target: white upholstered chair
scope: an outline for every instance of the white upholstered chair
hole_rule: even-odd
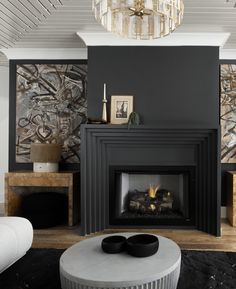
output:
[[[2,272],[22,257],[30,248],[32,244],[33,238],[33,229],[31,223],[27,219],[19,217],[0,217],[0,273]]]

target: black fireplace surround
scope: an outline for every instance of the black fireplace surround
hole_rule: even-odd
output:
[[[111,228],[194,228],[218,236],[220,235],[220,184],[219,171],[220,167],[219,156],[219,129],[193,128],[173,128],[138,126],[128,129],[127,126],[105,125],[88,125],[82,125],[81,133],[81,234],[85,235]],[[176,218],[165,214],[148,215],[140,216],[140,211],[137,218],[132,214],[122,216],[117,213],[117,175],[122,173],[142,174],[173,175],[180,175],[185,188],[183,192],[184,206],[181,217]]]

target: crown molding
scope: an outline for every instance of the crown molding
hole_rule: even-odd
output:
[[[226,59],[224,60],[236,60],[236,49],[220,49],[220,59],[222,60]]]
[[[1,49],[0,51],[5,54],[8,59],[53,59],[87,59],[87,48],[34,48],[9,48],[7,49]]]
[[[7,49],[2,49],[0,50],[4,55],[0,55],[0,66],[8,66],[8,60],[13,59],[88,59],[88,53],[87,48],[59,49],[54,49],[48,48],[49,49],[30,48],[26,49],[20,48],[11,48]],[[236,49],[226,49],[220,48],[220,54],[219,58],[221,59],[236,60]],[[110,43],[109,45],[120,46],[122,44],[116,44],[118,43],[112,44]],[[88,46],[95,46],[90,43]],[[102,45],[108,45],[108,44],[103,43]],[[178,46],[176,42],[174,46]],[[200,45],[199,43],[194,45]],[[209,46],[215,46],[214,44]],[[190,44],[185,44],[190,46]]]
[[[84,42],[88,46],[216,46],[223,47],[226,42],[230,36],[230,33],[173,33],[166,37],[150,40],[137,40],[122,38],[112,33],[108,32],[95,32],[97,33],[90,32],[78,31],[77,34]]]

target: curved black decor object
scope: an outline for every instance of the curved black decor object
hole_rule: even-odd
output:
[[[137,257],[147,257],[153,255],[158,251],[159,245],[159,241],[157,237],[153,235],[147,234],[139,234],[131,236],[127,239],[127,243],[126,248],[127,246],[127,252],[131,255]]]
[[[126,248],[126,239],[124,236],[116,235],[115,236],[111,236],[107,237],[102,240],[101,246],[104,252],[111,254],[119,253],[125,250]]]

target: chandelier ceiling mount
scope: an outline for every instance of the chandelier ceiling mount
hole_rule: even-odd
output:
[[[142,0],[138,1],[136,6],[134,7],[127,8],[132,12],[128,15],[131,16],[136,16],[141,18],[142,20],[144,15],[150,15],[151,13],[146,9],[145,8],[145,7]]]

